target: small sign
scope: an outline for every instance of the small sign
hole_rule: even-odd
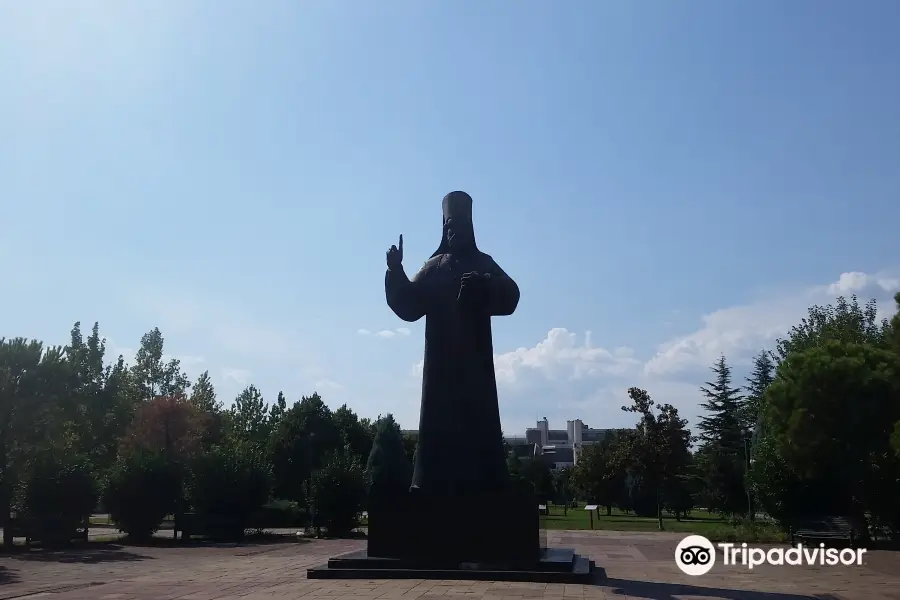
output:
[[[584,509],[588,511],[594,511],[598,509],[598,505],[586,505]]]
[[[545,504],[542,504],[538,505],[539,510],[547,510],[547,506]]]

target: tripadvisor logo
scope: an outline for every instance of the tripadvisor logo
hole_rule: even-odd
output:
[[[786,565],[793,566],[805,565],[814,566],[859,566],[863,564],[862,557],[868,550],[848,548],[841,549],[825,548],[824,544],[807,547],[800,544],[787,548],[767,548],[749,547],[747,543],[717,543],[722,555],[722,564],[727,566],[740,565],[750,569],[765,564],[780,566]],[[684,574],[696,576],[708,573],[715,564],[717,551],[713,544],[706,537],[693,535],[685,538],[676,546],[675,557],[676,564]]]
[[[675,562],[681,571],[688,575],[697,576],[705,574],[711,570],[716,560],[716,553],[713,544],[703,536],[692,535],[684,538],[677,546],[675,552]]]

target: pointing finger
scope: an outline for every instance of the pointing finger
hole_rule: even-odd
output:
[[[402,234],[400,234],[399,239],[399,250],[402,251],[403,247],[403,238]]]

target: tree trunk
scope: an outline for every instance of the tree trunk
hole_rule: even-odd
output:
[[[662,511],[660,494],[659,485],[657,485],[656,489],[657,511],[658,527],[660,531],[664,530]]]

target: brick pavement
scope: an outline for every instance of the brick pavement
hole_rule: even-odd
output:
[[[439,596],[463,596],[468,599],[520,600],[524,599],[567,600],[571,598],[627,598],[682,600],[693,599],[800,600],[806,598],[856,600],[900,600],[900,553],[869,552],[864,567],[761,567],[751,571],[719,564],[708,575],[692,578],[680,573],[673,562],[674,548],[682,535],[666,533],[584,532],[548,532],[552,545],[573,547],[593,558],[601,571],[594,585],[584,585],[404,580],[359,581],[306,580],[306,568],[326,561],[329,556],[363,547],[364,541],[325,540],[261,545],[227,545],[161,548],[100,545],[83,550],[60,552],[36,552],[0,557],[0,599],[88,600],[254,600],[285,598],[346,598],[396,600],[410,598],[433,600]]]

